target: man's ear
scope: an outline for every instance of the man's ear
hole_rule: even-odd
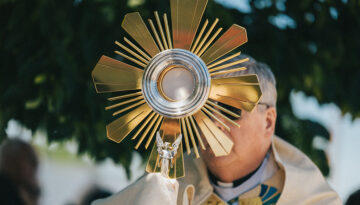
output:
[[[266,136],[272,137],[271,136],[274,134],[276,121],[277,115],[276,109],[273,107],[271,107],[267,109],[265,114],[266,126]]]

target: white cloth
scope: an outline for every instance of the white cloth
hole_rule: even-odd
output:
[[[160,175],[149,174],[143,177],[136,182],[125,189],[117,193],[112,196],[102,200],[98,200],[92,205],[117,205],[121,204],[140,205],[162,205],[175,204],[177,196],[177,204],[182,205],[188,205],[190,195],[191,205],[199,205],[206,201],[213,192],[213,188],[209,181],[206,167],[202,159],[197,159],[193,156],[185,156],[184,158],[186,172],[186,176],[178,180],[179,184],[165,181]],[[272,150],[275,161],[279,168],[285,172],[285,180],[282,193],[276,205],[340,205],[342,203],[337,194],[329,186],[322,175],[320,171],[311,160],[296,148],[279,138],[274,137],[272,144]],[[188,192],[190,187],[194,188],[194,195]],[[170,190],[168,184],[171,184]]]
[[[177,181],[173,179],[169,179],[162,177],[160,173],[152,173],[146,175],[141,178],[135,183],[131,185],[122,191],[120,195],[114,195],[110,197],[103,199],[97,200],[91,204],[94,205],[118,205],[122,204],[141,205],[156,205],[163,204],[172,205],[176,205],[178,194],[178,189],[179,185]]]

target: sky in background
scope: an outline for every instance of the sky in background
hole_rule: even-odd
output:
[[[248,0],[236,0],[238,1],[230,0],[215,0],[216,2],[225,6],[229,8],[233,8],[237,9],[243,13],[249,13],[251,12],[251,8],[249,4]]]
[[[334,103],[319,105],[319,104],[315,97],[307,97],[301,92],[297,93],[292,93],[291,97],[292,107],[296,116],[302,119],[307,119],[318,122],[327,128],[330,133],[331,139],[329,143],[327,143],[318,138],[314,140],[313,145],[321,149],[324,149],[327,153],[330,165],[330,175],[328,179],[330,184],[339,194],[343,200],[347,198],[349,194],[360,188],[360,177],[358,177],[360,170],[360,118],[353,120],[350,114],[342,115],[340,110]]]

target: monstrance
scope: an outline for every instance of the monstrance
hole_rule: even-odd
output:
[[[206,149],[205,142],[209,144],[215,156],[225,156],[229,154],[234,143],[219,129],[218,124],[227,130],[231,130],[221,119],[237,126],[240,126],[228,116],[239,117],[239,115],[221,104],[228,105],[243,110],[252,111],[259,101],[261,92],[257,76],[252,74],[234,77],[220,77],[225,74],[247,69],[238,65],[250,59],[233,60],[241,54],[238,52],[226,57],[222,57],[248,41],[245,28],[234,24],[226,31],[221,34],[222,28],[215,29],[218,19],[211,24],[206,20],[199,31],[198,30],[208,0],[170,0],[171,14],[171,31],[166,13],[160,18],[158,12],[154,12],[157,28],[152,20],[148,19],[150,31],[138,12],[126,14],[121,26],[133,39],[123,38],[128,47],[118,41],[114,42],[124,51],[114,51],[119,55],[130,61],[135,65],[128,64],[106,56],[102,56],[92,72],[93,82],[98,93],[115,92],[122,93],[118,96],[109,98],[115,104],[105,107],[106,110],[117,109],[112,116],[121,116],[106,126],[107,136],[110,140],[120,143],[125,137],[130,136],[132,140],[137,140],[135,149],[139,148],[144,141],[146,150],[154,142],[152,150],[146,168],[146,172],[160,172],[161,167],[167,170],[166,175],[170,178],[177,178],[185,175],[183,158],[183,144],[185,144],[187,154],[191,154],[191,144],[196,158],[200,158],[197,142],[201,149]]]

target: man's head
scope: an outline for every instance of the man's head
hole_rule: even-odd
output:
[[[252,112],[241,111],[241,117],[233,120],[241,126],[239,128],[224,120],[222,121],[231,128],[230,133],[219,124],[215,122],[218,126],[234,143],[233,149],[229,155],[224,157],[215,157],[212,152],[208,147],[206,151],[202,151],[202,155],[208,168],[215,175],[220,175],[219,170],[242,168],[245,173],[237,172],[241,175],[235,177],[239,178],[251,172],[257,168],[264,158],[270,146],[272,137],[274,133],[276,118],[276,99],[277,97],[275,77],[269,67],[265,64],[256,61],[250,57],[250,60],[241,65],[247,67],[248,70],[231,73],[220,77],[233,77],[241,75],[253,74],[257,74],[262,92],[262,96],[258,105],[254,108]],[[223,177],[225,182],[229,178],[229,181],[234,180],[228,177]],[[241,55],[237,60],[242,59],[248,56]],[[239,112],[241,110],[233,110]],[[221,115],[217,117],[221,119]]]

